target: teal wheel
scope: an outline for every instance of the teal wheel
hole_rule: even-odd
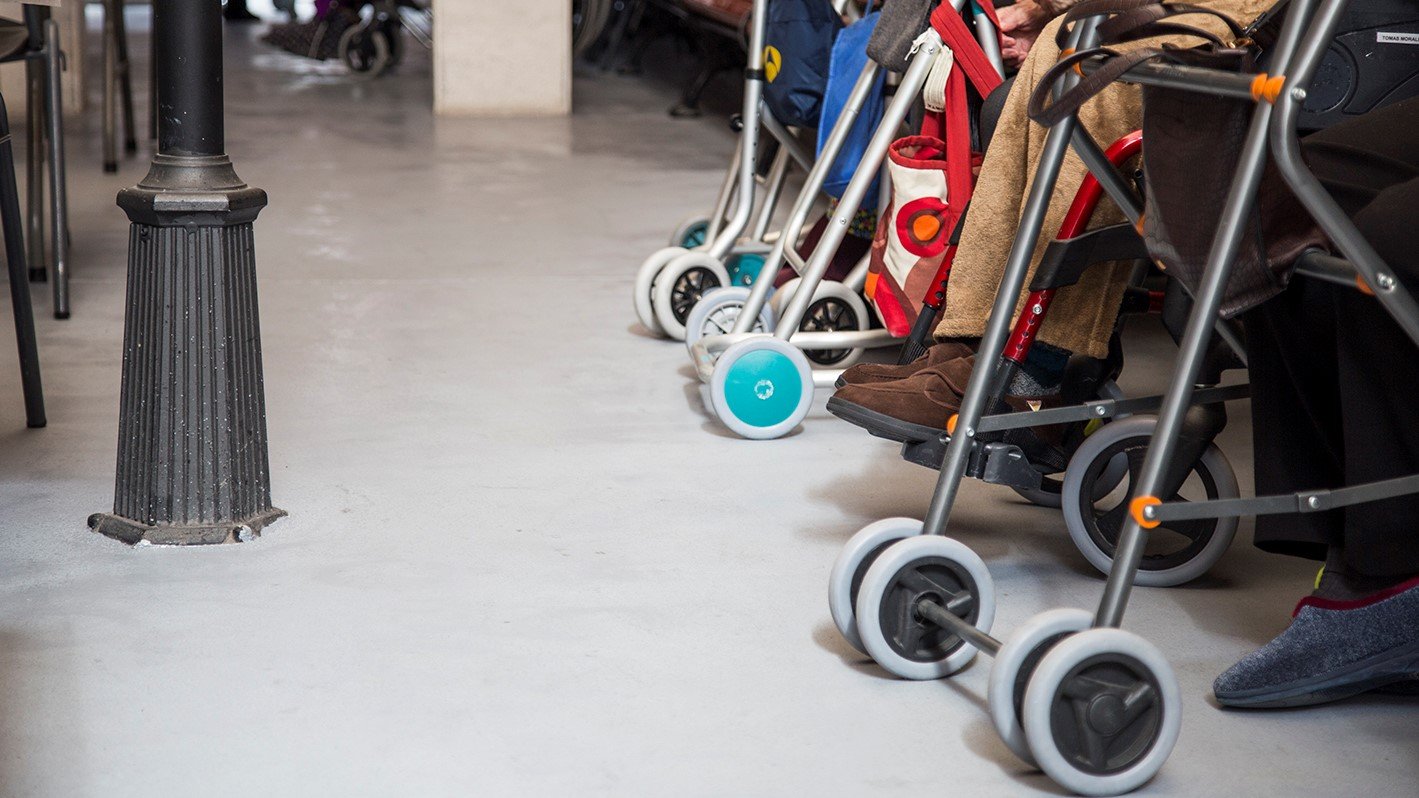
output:
[[[758,278],[764,266],[766,259],[764,255],[754,253],[731,256],[727,264],[732,286],[750,287]]]
[[[692,217],[680,223],[675,229],[670,238],[669,244],[687,249],[694,249],[703,245],[708,242],[709,219],[705,217]]]
[[[711,393],[714,410],[726,426],[741,436],[752,439],[770,439],[780,437],[797,427],[806,415],[813,397],[814,386],[810,366],[801,351],[777,338],[767,336],[741,341],[726,349],[717,362],[711,384]]]

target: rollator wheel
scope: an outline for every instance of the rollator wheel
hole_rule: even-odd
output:
[[[1138,416],[1108,424],[1089,438],[1074,455],[1065,474],[1062,512],[1072,540],[1089,562],[1104,574],[1109,572],[1129,510],[1128,505],[1156,425],[1154,417]],[[1134,585],[1165,587],[1180,585],[1203,575],[1224,555],[1232,541],[1239,521],[1235,518],[1167,522],[1148,532],[1148,543]],[[1222,452],[1213,444],[1196,462],[1180,490],[1166,501],[1238,498],[1239,492],[1236,476]],[[1126,459],[1129,473],[1120,486],[1100,499],[1084,502],[1084,496],[1096,496],[1120,455]]]
[[[854,610],[862,581],[867,571],[880,555],[897,541],[921,535],[923,527],[921,522],[911,518],[889,518],[872,523],[859,531],[848,541],[836,559],[830,574],[828,595],[830,612],[837,628],[847,642],[860,652],[867,653],[857,629]]]
[[[666,333],[656,318],[653,307],[654,283],[659,274],[669,262],[686,253],[686,249],[676,246],[658,249],[643,261],[637,272],[633,290],[633,303],[638,321],[653,334],[662,336]]]
[[[871,316],[866,304],[856,292],[839,282],[827,280],[820,282],[798,328],[802,332],[860,332],[870,330]],[[858,360],[864,352],[863,347],[837,350],[804,350],[805,355],[816,368],[845,368]],[[771,299],[776,319],[782,319],[784,311],[801,283],[801,278],[794,278],[779,288]]]
[[[811,369],[801,351],[777,338],[768,335],[737,342],[725,350],[716,363],[710,384],[713,409],[724,424],[735,433],[750,439],[770,439],[780,437],[797,427],[807,414],[814,392]]]
[[[392,48],[388,34],[377,26],[372,24],[351,25],[340,37],[337,53],[340,59],[352,73],[369,78],[379,77],[392,63]]]
[[[731,332],[749,297],[750,289],[742,287],[717,288],[705,294],[691,312],[687,320],[685,341],[687,348],[692,348],[697,341],[706,336],[724,334]],[[773,331],[774,322],[771,310],[766,303],[751,331],[765,333]]]
[[[767,260],[765,255],[757,252],[749,252],[733,255],[729,260],[728,269],[732,285],[744,287],[752,286],[760,275]]]
[[[954,596],[965,594],[969,599],[954,613],[987,634],[994,619],[995,600],[993,583],[984,562],[961,542],[935,535],[921,535],[894,543],[877,557],[862,579],[855,607],[858,632],[866,652],[884,669],[902,678],[917,680],[944,678],[962,669],[973,659],[977,650],[961,638],[922,617],[918,606],[926,599],[944,606]]]
[[[681,222],[670,236],[669,245],[673,247],[680,247],[690,251],[706,243],[710,224],[710,220],[703,216],[695,216]]]
[[[726,267],[717,259],[701,252],[689,252],[678,256],[665,265],[654,283],[652,305],[656,318],[666,335],[676,340],[683,340],[686,332],[685,324],[693,308],[706,293],[720,287],[727,287],[730,283]]]
[[[1021,716],[1027,686],[1036,666],[1049,650],[1070,635],[1091,628],[1093,617],[1091,613],[1077,609],[1053,609],[1037,615],[1018,628],[1004,644],[993,660],[989,678],[987,696],[989,712],[996,729],[1008,748],[1021,759],[1032,766],[1036,764],[1021,724]]]
[[[1086,796],[1111,796],[1129,792],[1148,782],[1163,766],[1177,741],[1181,723],[1180,693],[1173,671],[1157,648],[1136,635],[1118,628],[1089,629],[1065,638],[1043,656],[1029,680],[1021,716],[1029,748],[1041,769],[1061,786]]]

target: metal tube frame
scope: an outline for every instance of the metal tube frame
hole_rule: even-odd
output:
[[[825,275],[837,250],[877,176],[890,145],[897,137],[898,127],[907,116],[920,94],[932,65],[943,47],[940,36],[929,28],[904,74],[900,86],[888,105],[883,118],[869,142],[858,167],[839,201],[821,238],[801,273],[800,288],[790,300],[774,332],[775,337],[787,341],[794,337],[812,299],[814,291]]]
[[[756,185],[759,145],[759,138],[762,133],[761,119],[763,115],[762,100],[765,76],[764,45],[766,34],[768,0],[754,0],[749,26],[742,116],[744,125],[740,138],[740,157],[738,176],[738,200],[730,217],[707,249],[708,255],[720,260],[728,255],[750,222]]]
[[[1024,288],[1031,260],[1067,149],[1077,126],[1076,117],[1070,116],[1048,131],[1034,179],[979,350],[986,353],[1003,352],[1020,292]],[[1003,358],[989,368],[974,368],[957,420],[956,431],[948,446],[924,525],[925,534],[944,534],[949,517],[967,468],[979,424],[988,409],[989,398],[998,394],[1011,373],[1012,362]],[[1098,17],[1091,17],[1080,21],[1070,33],[1067,46],[1077,50],[1093,46],[1097,40]],[[1073,86],[1078,77],[1070,75],[1061,80],[1055,96]]]
[[[62,67],[58,23],[52,18],[45,20],[47,73],[46,86],[46,113],[50,186],[52,251],[54,278],[53,290],[55,318],[65,319],[70,316],[68,259],[68,209],[64,147],[62,87],[61,72]]]
[[[1216,323],[1233,262],[1241,244],[1269,154],[1268,137],[1272,123],[1273,105],[1258,101],[1247,133],[1190,318],[1182,339],[1176,368],[1135,487],[1134,498],[1157,495],[1163,485],[1183,428],[1184,417],[1192,401],[1194,385],[1205,358],[1207,344]],[[1131,589],[1147,543],[1147,532],[1133,516],[1125,520],[1118,548],[1093,622],[1096,627],[1120,627]],[[1279,75],[1288,73],[1318,0],[1294,0],[1273,53],[1273,68]],[[1344,0],[1329,0],[1329,6],[1321,13],[1309,39],[1313,41],[1331,32],[1345,4]],[[1317,61],[1323,50],[1316,49]]]
[[[870,61],[859,75],[842,112],[831,131],[792,208],[788,219],[766,261],[760,274],[773,276],[786,261],[800,261],[792,248],[801,235],[832,165],[836,160],[881,71],[881,67]],[[773,279],[754,282],[745,307],[737,319],[731,335],[749,333],[773,290]]]
[[[1283,72],[1290,87],[1277,96],[1268,133],[1273,158],[1287,184],[1347,260],[1315,251],[1302,254],[1296,273],[1372,293],[1415,344],[1419,346],[1419,306],[1303,162],[1295,121],[1305,97],[1305,90],[1320,63],[1347,3],[1343,0],[1329,0],[1313,17],[1308,32],[1298,47],[1289,68]],[[1289,494],[1242,499],[1156,505],[1143,510],[1143,517],[1150,522],[1324,511],[1419,493],[1419,474],[1327,490],[1300,491]]]

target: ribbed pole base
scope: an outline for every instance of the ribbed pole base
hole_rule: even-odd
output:
[[[259,535],[262,528],[286,514],[271,503],[252,221],[265,203],[265,193],[239,182],[226,159],[172,159],[159,156],[147,180],[121,194],[118,201],[132,219],[130,243],[117,471],[113,512],[92,515],[88,523],[95,531],[130,544],[188,545],[239,542]]]

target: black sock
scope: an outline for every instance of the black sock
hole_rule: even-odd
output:
[[[1014,378],[1008,390],[1011,395],[1022,397],[1038,397],[1056,394],[1060,391],[1065,371],[1071,355],[1068,350],[1037,342],[1031,348],[1029,354]]]
[[[1361,599],[1412,579],[1414,575],[1394,577],[1378,577],[1355,573],[1345,562],[1344,549],[1341,545],[1331,545],[1328,550],[1326,562],[1312,595],[1323,598],[1344,601]]]

